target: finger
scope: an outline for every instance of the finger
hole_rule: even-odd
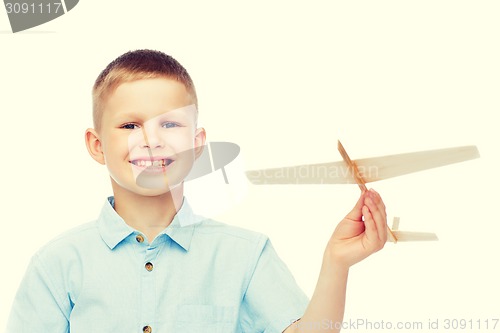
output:
[[[371,189],[370,188],[369,195],[367,195],[371,198],[378,208],[379,212],[380,211],[384,216],[386,220],[386,207],[381,197],[375,190]]]
[[[364,204],[366,192],[362,192],[357,202],[354,207],[346,216],[346,218],[357,221],[361,221],[362,219],[363,214],[362,212],[362,208]]]
[[[385,212],[386,211],[386,207],[385,204],[382,199],[379,193],[374,190],[375,189],[369,189],[370,195],[376,204],[380,207],[381,207],[381,210]]]
[[[387,224],[387,218],[386,207],[379,193],[372,189],[372,197],[377,205],[381,214],[381,220],[375,219],[377,226],[378,231],[379,229],[379,238],[385,243],[387,240],[388,235],[387,234],[389,228]]]
[[[365,234],[367,242],[365,246],[371,253],[377,252],[384,247],[386,240],[387,239],[383,239],[380,231],[370,210],[368,206],[364,206],[363,211],[365,219]],[[385,229],[381,231],[383,231],[386,238],[386,231]]]
[[[370,243],[378,242],[379,240],[378,230],[372,215],[369,209],[365,204],[362,208],[362,212],[364,217],[365,230],[365,234],[367,239]]]
[[[386,215],[385,211],[382,206],[376,204],[371,194],[366,198],[365,203],[368,208],[373,219],[378,233],[378,238],[382,240],[386,237],[387,229]]]

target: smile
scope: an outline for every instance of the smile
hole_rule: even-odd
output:
[[[129,162],[132,164],[141,167],[158,167],[162,168],[168,166],[175,160],[166,158],[166,159],[145,160],[143,159],[133,160]]]

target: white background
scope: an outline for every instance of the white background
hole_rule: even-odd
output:
[[[425,328],[429,319],[460,319],[485,320],[500,317],[499,229],[498,178],[500,136],[495,120],[499,110],[500,67],[499,20],[500,5],[495,1],[314,1],[254,1],[238,4],[228,1],[168,2],[159,0],[139,1],[81,1],[71,12],[51,22],[22,33],[12,34],[6,13],[0,9],[0,95],[2,160],[0,270],[0,327],[4,327],[14,295],[32,254],[55,235],[96,217],[107,195],[112,194],[105,169],[87,155],[83,139],[84,130],[91,125],[91,85],[101,70],[117,56],[131,49],[154,48],[175,56],[188,70],[195,81],[200,101],[200,121],[207,130],[209,141],[233,141],[242,147],[239,160],[243,170],[340,160],[335,141],[341,139],[352,158],[356,158],[465,145],[478,145],[482,158],[372,184],[383,196],[390,217],[401,216],[401,230],[433,231],[440,237],[440,242],[387,244],[384,250],[350,269],[346,319],[365,319],[374,322],[421,321]],[[308,296],[313,292],[325,244],[338,221],[349,211],[360,193],[356,185],[314,186],[248,186],[241,203],[226,205],[215,217],[221,221],[266,233]]]

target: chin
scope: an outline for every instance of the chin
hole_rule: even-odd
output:
[[[169,181],[163,177],[138,177],[136,181],[136,185],[144,189],[150,190],[169,191],[174,189],[181,185],[183,181]]]
[[[169,193],[173,194],[177,192],[182,189],[182,183],[180,183],[173,185],[166,186],[165,183],[160,184],[156,183],[154,184],[146,184],[149,186],[142,186],[145,184],[136,184],[141,188],[134,192],[136,193],[143,196],[153,197],[158,196],[165,195]]]
[[[122,189],[140,196],[151,197],[159,196],[168,194],[170,192],[182,193],[184,178],[179,174],[171,174],[168,178],[165,174],[149,173],[144,172],[134,177],[134,179],[129,179],[111,176],[114,190],[119,191]]]

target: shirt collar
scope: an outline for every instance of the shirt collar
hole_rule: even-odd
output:
[[[98,229],[102,238],[109,248],[112,250],[121,242],[131,234],[139,232],[125,223],[125,222],[114,209],[114,197],[110,196],[106,201],[97,220]],[[183,203],[171,223],[161,234],[165,234],[185,250],[188,251],[190,246],[196,224],[200,222],[203,218],[194,214],[185,197]]]

